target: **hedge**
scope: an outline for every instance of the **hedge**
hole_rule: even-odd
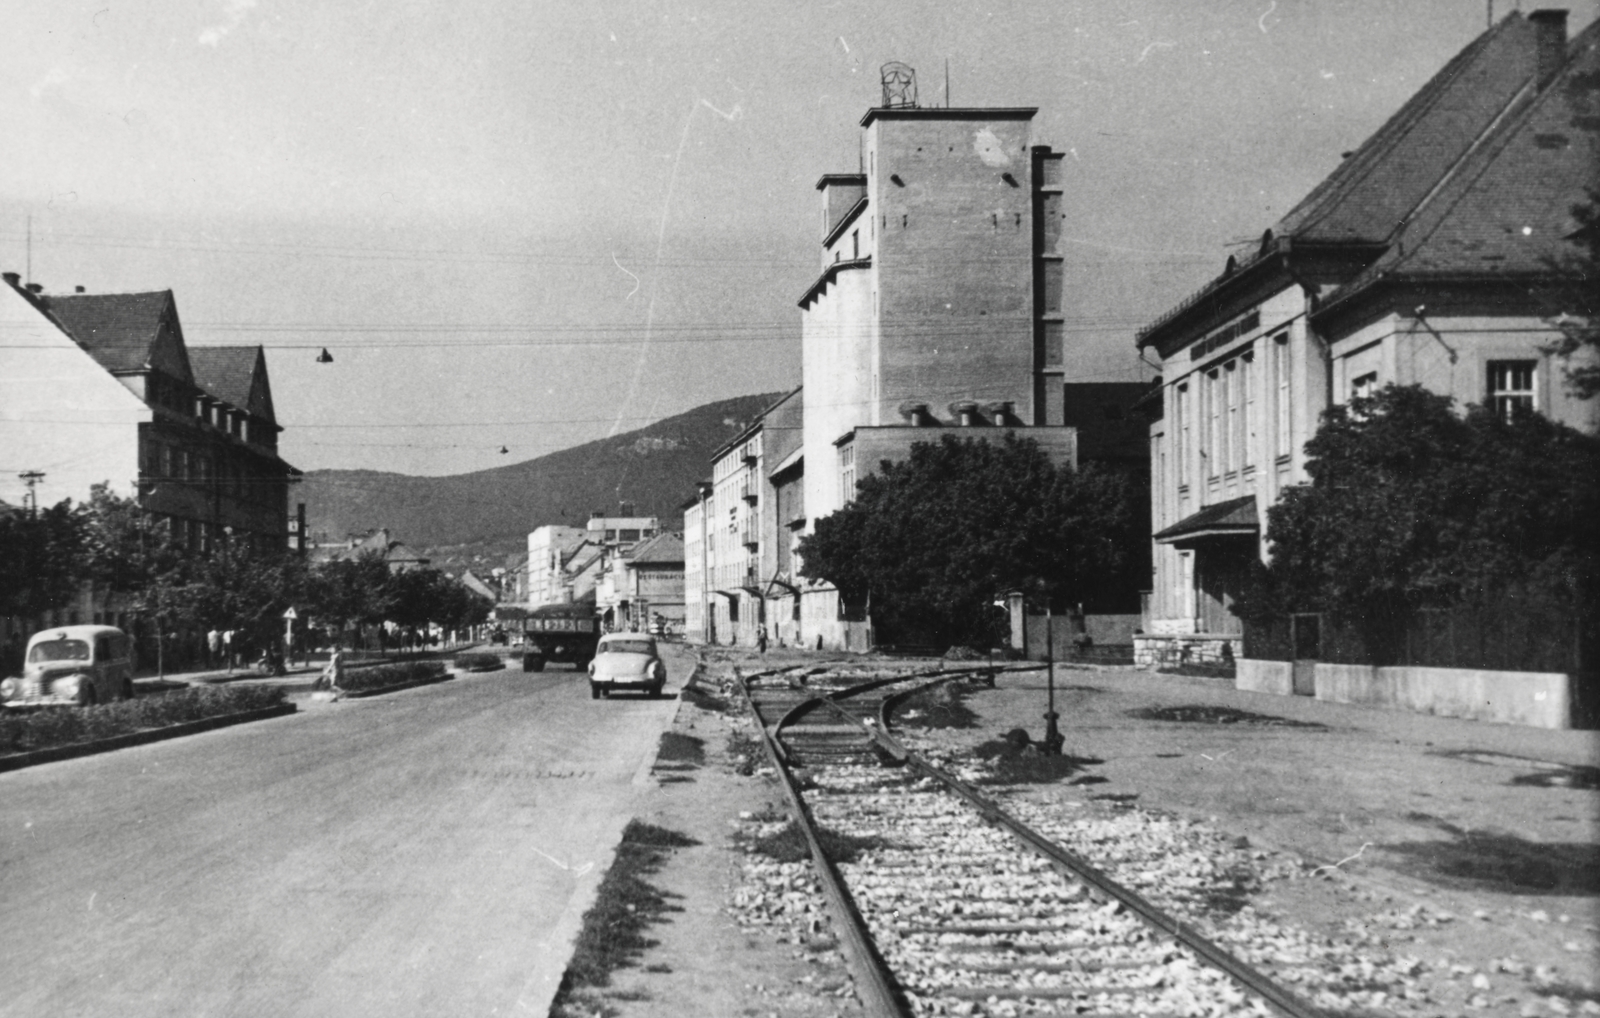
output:
[[[0,754],[22,753],[99,740],[211,718],[263,709],[285,703],[286,691],[279,686],[249,684],[224,686],[193,686],[161,694],[147,694],[134,699],[81,708],[66,707],[0,712]]]
[[[439,678],[443,676],[446,670],[444,664],[435,660],[386,664],[345,670],[339,687],[350,692],[356,692]]]

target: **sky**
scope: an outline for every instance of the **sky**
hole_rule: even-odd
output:
[[[504,465],[631,429],[715,399],[793,388],[800,381],[798,299],[818,271],[817,177],[856,170],[860,116],[880,100],[878,68],[893,59],[916,67],[923,105],[1038,106],[1034,141],[1066,152],[1068,380],[1135,380],[1149,376],[1134,354],[1133,332],[1216,274],[1230,252],[1251,243],[1486,25],[1488,0],[1048,0],[835,2],[456,0],[190,0],[0,0],[0,139],[0,265],[60,293],[173,289],[187,343],[264,345],[286,459],[303,470],[336,467],[444,475]],[[1571,3],[1572,33],[1596,17],[1597,0]],[[1516,4],[1494,0],[1497,19]]]

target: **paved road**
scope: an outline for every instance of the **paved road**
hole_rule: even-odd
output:
[[[581,907],[590,897],[638,791],[631,780],[652,751],[674,703],[621,697],[593,702],[581,675],[561,670],[532,675],[507,670],[371,699],[304,706],[296,716],[0,775],[0,1015],[419,1016],[546,1014]],[[669,655],[670,691],[687,677],[687,660]]]

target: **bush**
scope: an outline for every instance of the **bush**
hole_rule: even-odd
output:
[[[485,672],[503,669],[505,665],[504,659],[499,654],[477,652],[458,654],[453,661],[453,666],[459,670],[473,672]]]
[[[445,666],[440,661],[413,661],[346,670],[339,687],[349,692],[355,692],[389,687],[413,682],[442,677],[445,673]]]
[[[24,753],[60,746],[89,742],[206,719],[268,708],[285,702],[285,691],[282,687],[262,685],[214,686],[194,686],[162,694],[82,708],[56,708],[0,714],[0,754]]]

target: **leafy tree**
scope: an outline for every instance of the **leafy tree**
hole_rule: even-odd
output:
[[[340,632],[358,624],[381,622],[391,614],[393,590],[390,585],[390,572],[381,552],[365,552],[355,559],[341,559],[321,563],[311,570],[305,583],[305,602],[312,616],[333,623]]]
[[[91,498],[84,507],[85,525],[84,563],[89,578],[117,593],[130,594],[146,590],[159,579],[168,586],[182,585],[181,573],[189,558],[156,517],[132,500],[116,496],[103,484],[91,488]]]
[[[407,570],[393,575],[389,580],[390,601],[389,620],[421,629],[431,622],[450,628],[461,628],[483,621],[492,605],[485,599],[467,589],[458,581],[436,569],[421,568]]]
[[[0,615],[31,617],[62,606],[70,600],[84,577],[85,513],[68,499],[34,514],[13,509],[0,514]]]
[[[816,523],[815,532],[801,541],[802,575],[834,584],[852,611],[869,607],[875,624],[891,639],[992,645],[1004,624],[992,601],[1009,591],[1021,591],[1035,604],[1048,601],[1059,606],[1090,598],[1100,578],[1115,571],[1129,542],[1148,538],[1134,532],[1135,513],[1126,479],[1090,467],[1075,471],[1056,467],[1035,441],[1008,433],[997,442],[946,435],[938,442],[913,444],[906,462],[881,464],[879,472],[860,481],[853,503]]]
[[[1320,611],[1390,632],[1420,609],[1487,603],[1507,593],[1529,594],[1568,604],[1594,605],[1600,510],[1600,441],[1535,414],[1518,414],[1509,422],[1478,406],[1457,415],[1451,399],[1414,386],[1389,388],[1326,411],[1318,432],[1306,447],[1312,484],[1289,489],[1267,515],[1271,565],[1260,569],[1238,610],[1247,619],[1294,611]]]
[[[1574,394],[1588,399],[1600,392],[1600,191],[1590,190],[1588,202],[1574,206],[1571,211],[1580,227],[1568,238],[1573,247],[1566,257],[1554,261],[1551,266],[1557,284],[1551,297],[1552,317],[1563,336],[1550,350],[1568,361],[1567,380]]]

